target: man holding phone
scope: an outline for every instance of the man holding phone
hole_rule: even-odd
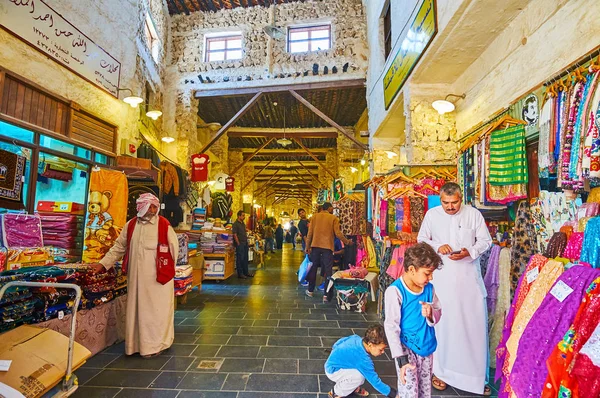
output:
[[[488,346],[486,292],[481,273],[479,258],[491,245],[492,240],[482,215],[478,210],[471,206],[462,204],[462,193],[459,184],[448,182],[440,190],[441,206],[430,209],[426,214],[420,229],[417,240],[429,244],[442,256],[443,264],[432,284],[444,309],[444,316],[435,327],[438,344],[434,357],[434,367],[433,388],[444,391],[448,385],[476,394],[491,395],[491,390],[486,384],[488,365]]]

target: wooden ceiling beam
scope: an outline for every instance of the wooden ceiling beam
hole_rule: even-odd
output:
[[[256,155],[260,152],[269,144],[274,140],[274,138],[270,138],[272,139],[267,140],[263,145],[255,150],[250,156],[243,160],[241,164],[237,166],[235,170],[231,173],[231,175],[235,175],[242,167]]]
[[[254,175],[242,188],[241,192],[245,192],[244,191],[266,168],[277,158],[275,157],[264,166],[261,170],[254,174]]]
[[[289,91],[292,96],[293,96],[300,102],[325,121],[329,124],[337,129],[348,138],[352,141],[359,147],[364,150],[368,150],[368,146],[361,142],[351,133],[338,124],[333,120],[299,94],[295,90],[291,89]]]
[[[261,155],[278,155],[285,156],[289,154],[291,156],[295,154],[301,154],[306,157],[306,152],[302,149],[291,149],[287,150],[285,149],[277,148],[275,149],[262,149]],[[311,152],[319,154],[327,154],[327,148],[311,148]],[[235,151],[241,150],[245,154],[256,152],[256,148],[240,148]],[[274,139],[272,138],[266,143],[269,143]]]
[[[276,85],[256,87],[215,89],[199,90],[195,91],[195,98],[226,96],[239,96],[260,93],[266,93],[287,92],[290,90],[298,91],[309,90],[317,90],[357,88],[364,88],[366,83],[365,79],[348,79],[350,80],[334,81],[328,81],[299,84]]]
[[[210,142],[204,146],[200,153],[204,153],[219,139],[227,132],[229,128],[233,126],[236,122],[239,119],[256,103],[263,93],[259,91],[232,117],[226,124],[222,126]]]
[[[311,184],[306,180],[302,174],[301,175],[297,169],[294,169],[294,170],[298,175],[302,181],[306,184],[312,189],[315,191],[319,190]]]
[[[179,14],[181,12],[178,7],[175,0],[167,0],[168,2],[172,7],[175,11],[175,13]]]
[[[317,183],[319,187],[321,187],[325,186],[320,180],[318,176],[313,176],[313,175],[304,163],[299,160],[295,160],[301,165],[301,167],[309,173],[308,175]],[[318,167],[317,170],[318,172]]]
[[[263,132],[265,133],[257,132],[228,132],[228,137],[233,138],[259,138],[263,137],[270,138],[283,138],[284,136],[287,138],[295,137],[302,138],[338,138],[338,132],[306,132],[290,133],[287,129],[285,133],[281,132]]]
[[[297,144],[305,150],[307,154],[321,166],[327,173],[331,175],[334,180],[337,178],[326,166],[326,165],[321,162],[311,151],[302,144],[300,140],[294,139],[293,139]]]
[[[179,0],[179,2],[183,8],[184,12],[186,15],[190,15],[190,12],[186,4],[185,5],[185,0]]]
[[[278,174],[276,173],[271,177],[272,178],[268,181],[262,186],[253,191],[256,196],[263,192],[266,187],[270,185],[268,184],[272,184],[282,179],[285,176],[280,176],[279,178],[275,179],[275,181],[271,183],[272,179]]]

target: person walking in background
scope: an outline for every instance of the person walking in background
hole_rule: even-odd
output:
[[[270,253],[275,253],[274,246],[274,233],[273,228],[271,225],[271,221],[269,218],[264,228],[265,247],[264,249],[265,253],[272,252]]]
[[[236,251],[236,269],[238,274],[238,278],[245,279],[255,276],[248,271],[248,241],[246,227],[244,221],[245,215],[242,209],[237,214],[237,220],[233,223],[232,230],[234,238],[234,244]]]
[[[346,245],[351,245],[354,243],[345,237],[340,230],[339,219],[333,214],[333,205],[327,202],[323,204],[322,211],[316,214],[312,217],[307,238],[306,248],[306,252],[310,255],[310,259],[313,264],[306,278],[309,283],[308,289],[305,294],[312,298],[316,284],[317,268],[322,267],[321,273],[325,281],[332,275],[334,243],[334,236],[337,236]],[[328,302],[327,296],[323,295],[323,302]]]
[[[395,360],[398,377],[398,394],[404,398],[431,398],[431,386],[433,362],[433,353],[436,349],[437,343],[434,326],[441,318],[441,306],[433,287],[430,283],[433,278],[433,272],[441,266],[442,260],[432,247],[425,243],[419,243],[406,250],[404,261],[404,273],[385,290],[385,330],[392,358]]]
[[[290,229],[291,241],[293,246],[293,250],[297,249],[296,248],[296,236],[298,232],[298,228],[295,225],[293,221],[291,221],[290,224]]]
[[[309,224],[307,219],[307,215],[305,209],[301,208],[298,210],[298,214],[300,218],[300,220],[298,224],[298,230],[300,234],[301,238],[302,246],[302,250],[305,251],[306,249],[306,237],[308,236]]]
[[[418,242],[424,242],[428,244],[442,256],[443,267],[438,273],[438,278],[433,282],[436,292],[444,306],[445,317],[435,327],[438,340],[438,347],[433,359],[433,387],[438,390],[445,390],[448,384],[459,389],[477,394],[491,395],[491,389],[486,384],[488,369],[488,345],[486,291],[481,274],[479,258],[491,245],[492,240],[482,214],[472,206],[462,205],[462,193],[459,184],[448,182],[440,190],[441,206],[432,208],[426,213],[417,238]]]
[[[131,355],[137,353],[146,358],[157,356],[172,345],[174,340],[174,286],[175,262],[178,257],[179,246],[177,236],[167,219],[157,215],[161,204],[157,197],[149,193],[143,193],[136,201],[138,215],[127,223],[112,247],[99,263],[89,264],[97,273],[114,267],[115,262],[123,258],[122,272],[127,274],[128,286],[125,333],[125,355]],[[159,263],[168,265],[165,267],[158,267]]]
[[[277,249],[281,250],[282,248],[283,243],[284,239],[284,231],[280,223],[278,225],[275,232],[275,236],[277,247]]]

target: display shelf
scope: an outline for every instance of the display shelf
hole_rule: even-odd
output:
[[[204,253],[205,263],[205,268],[204,273],[203,280],[216,280],[218,281],[227,279],[233,275],[235,270],[235,256],[233,250],[229,250],[224,253]],[[223,275],[210,275],[215,272],[210,269],[212,268],[214,261],[223,260]]]

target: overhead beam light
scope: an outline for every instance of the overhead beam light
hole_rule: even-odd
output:
[[[175,141],[175,138],[168,136],[166,136],[162,138],[162,141],[166,143],[171,143]]]
[[[152,118],[150,119],[157,120],[158,118],[158,117],[162,116],[162,112],[158,110],[151,110],[146,113],[146,116]]]
[[[445,98],[444,100],[437,100],[432,103],[432,107],[441,115],[451,112],[455,110],[455,106],[452,102],[448,101],[449,96],[450,97],[455,97],[463,99],[467,96],[464,94],[460,95],[448,94]]]

